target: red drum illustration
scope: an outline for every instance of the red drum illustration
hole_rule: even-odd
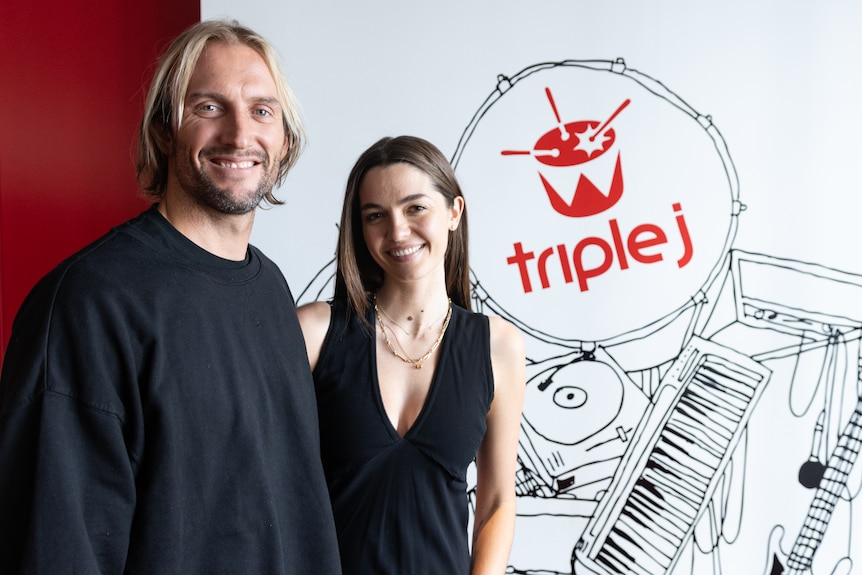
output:
[[[567,61],[530,66],[511,78],[502,77],[464,132],[452,160],[469,201],[472,265],[476,298],[540,340],[565,345],[596,341],[606,347],[644,338],[675,322],[682,324],[674,347],[677,352],[696,328],[698,306],[705,304],[709,288],[722,276],[741,210],[736,174],[722,138],[709,117],[701,115],[656,80],[627,68],[622,61]]]

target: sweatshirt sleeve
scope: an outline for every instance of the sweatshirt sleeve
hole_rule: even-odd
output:
[[[61,315],[54,310],[56,288],[46,281],[32,292],[16,318],[0,377],[0,573],[123,573],[135,503],[134,474],[121,416],[112,407],[116,403],[110,398],[96,403],[86,375],[117,371],[104,365],[94,365],[94,361],[115,362],[108,353],[86,353],[82,350],[94,347],[93,335],[77,322],[80,316],[66,307]]]

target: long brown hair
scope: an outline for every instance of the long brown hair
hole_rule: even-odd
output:
[[[418,169],[428,175],[435,189],[443,195],[449,207],[453,206],[454,198],[464,196],[450,163],[436,146],[421,138],[413,136],[384,137],[362,153],[351,170],[346,186],[338,239],[335,297],[347,298],[349,310],[364,320],[371,296],[383,283],[383,272],[369,252],[364,240],[359,205],[359,192],[364,177],[372,168],[389,166],[398,163],[404,163]],[[470,288],[466,202],[458,227],[450,233],[445,259],[446,290],[454,304],[470,309]]]

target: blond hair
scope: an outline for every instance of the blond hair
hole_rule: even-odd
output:
[[[193,25],[174,40],[160,59],[149,90],[139,131],[139,140],[136,164],[137,179],[142,188],[152,196],[160,198],[164,195],[168,176],[168,142],[181,126],[187,89],[199,58],[208,43],[217,41],[235,45],[245,45],[255,50],[264,60],[276,85],[277,97],[282,110],[283,127],[288,140],[288,152],[280,163],[275,186],[280,185],[300,154],[306,139],[297,102],[280,67],[275,48],[259,34],[235,21],[207,20]],[[264,198],[271,204],[283,204],[269,190]]]

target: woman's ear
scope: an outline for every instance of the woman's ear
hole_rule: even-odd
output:
[[[455,231],[460,223],[460,219],[464,209],[465,203],[463,196],[456,196],[453,200],[451,210],[451,215],[449,225],[449,231]]]

